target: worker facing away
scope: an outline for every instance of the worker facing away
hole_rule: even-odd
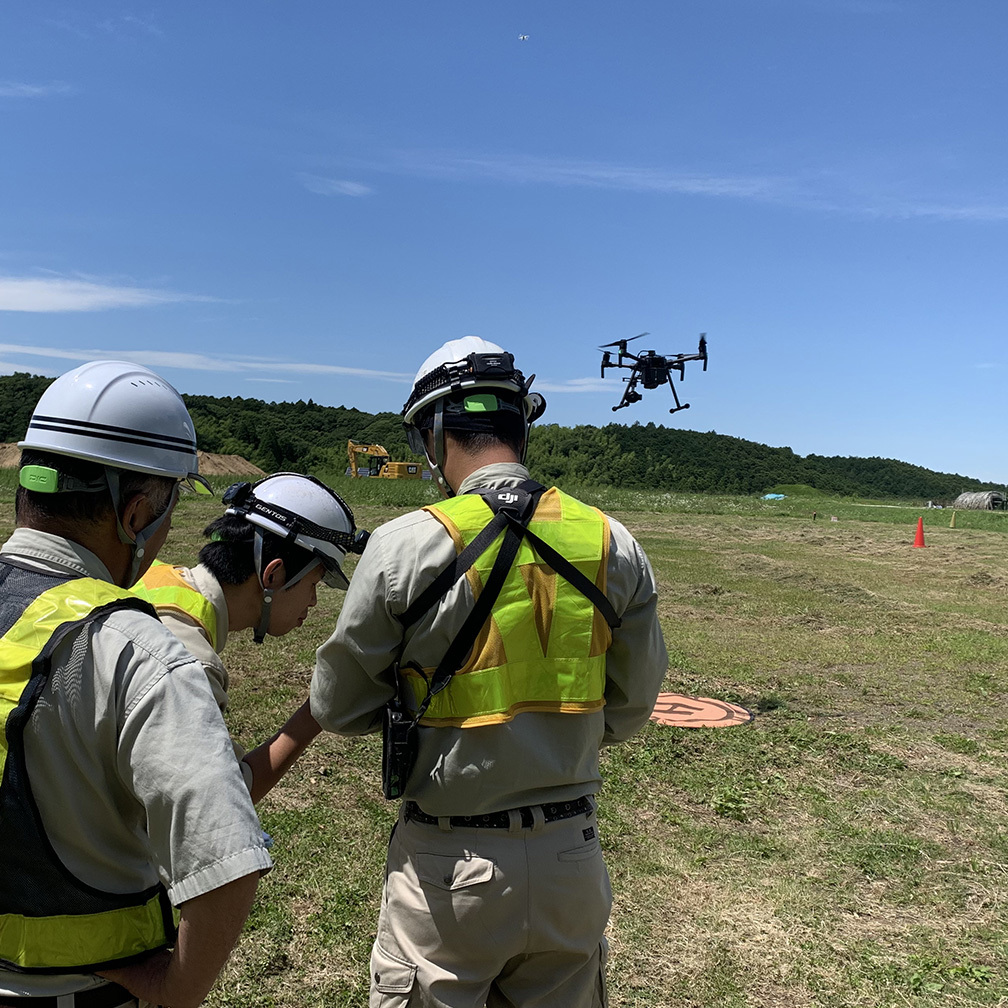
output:
[[[403,413],[411,447],[423,452],[446,500],[385,523],[371,537],[331,638],[319,649],[311,691],[312,711],[324,728],[349,736],[384,731],[383,785],[387,796],[404,798],[387,854],[386,881],[371,960],[371,1008],[415,1006],[588,1008],[605,1004],[605,932],[612,894],[600,844],[595,797],[600,788],[599,749],[631,737],[648,719],[666,670],[667,656],[657,616],[655,580],[644,552],[622,524],[556,489],[535,484],[523,463],[531,424],[546,407],[504,349],[474,336],[444,344],[422,364]]]
[[[147,570],[167,536],[181,481],[208,490],[199,474],[193,425],[179,394],[154,372],[130,363],[101,361],[83,365],[52,382],[35,406],[22,447],[15,531],[0,550],[0,711],[4,727],[0,755],[0,1004],[104,1008],[148,1002],[165,1006],[195,1006],[202,1001],[229,954],[250,909],[260,874],[272,866],[255,812],[232,752],[226,728],[202,667],[128,588]]]
[[[351,509],[335,492],[314,477],[292,473],[276,473],[253,483],[236,483],[224,493],[225,513],[203,529],[209,540],[199,552],[199,563],[193,568],[155,563],[142,577],[133,591],[153,605],[162,621],[203,665],[222,714],[227,708],[229,676],[221,657],[230,634],[251,629],[255,642],[261,643],[267,635],[281,637],[301,626],[317,600],[316,589],[320,583],[344,590],[349,582],[341,566],[347,552],[361,553],[368,533],[356,530]],[[234,741],[233,746],[254,802],[258,802],[295,762],[321,730],[306,701],[271,739],[248,753]]]

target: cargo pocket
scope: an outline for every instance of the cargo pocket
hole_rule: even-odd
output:
[[[408,1004],[415,980],[417,969],[416,965],[392,955],[375,942],[372,949],[371,960],[371,995],[368,1008],[404,1008]]]
[[[495,865],[493,861],[472,855],[465,856],[418,853],[416,857],[416,869],[418,878],[421,883],[449,891],[468,888],[488,881],[493,878]]]

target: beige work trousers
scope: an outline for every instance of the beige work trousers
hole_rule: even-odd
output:
[[[607,1008],[605,976],[606,945],[604,934],[612,903],[610,881],[602,855],[595,812],[546,824],[537,806],[534,826],[523,829],[515,812],[511,828],[449,828],[447,819],[439,826],[407,821],[401,813],[390,843],[382,905],[371,960],[370,1008],[547,1008]]]

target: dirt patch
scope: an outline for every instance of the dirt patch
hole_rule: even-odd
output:
[[[199,472],[203,475],[236,475],[259,476],[265,475],[264,471],[239,455],[229,454],[220,454],[198,451]],[[0,468],[16,468],[20,463],[20,450],[15,443],[0,443]]]
[[[232,454],[227,455],[198,451],[199,472],[203,475],[237,475],[260,476],[266,475],[262,469],[240,456]]]

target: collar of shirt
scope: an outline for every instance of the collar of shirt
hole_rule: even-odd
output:
[[[79,544],[59,536],[29,528],[17,528],[0,549],[0,554],[27,561],[38,569],[55,573],[71,573],[112,583],[112,578],[107,568],[97,555]]]
[[[227,640],[229,625],[229,614],[223,588],[220,583],[207,567],[199,563],[197,566],[185,571],[183,575],[203,597],[209,601],[214,608],[217,620],[218,654],[223,652]]]
[[[516,462],[502,462],[489,464],[476,470],[463,480],[458,491],[460,495],[476,489],[494,489],[510,485],[514,485],[530,478],[530,474],[526,467]]]

